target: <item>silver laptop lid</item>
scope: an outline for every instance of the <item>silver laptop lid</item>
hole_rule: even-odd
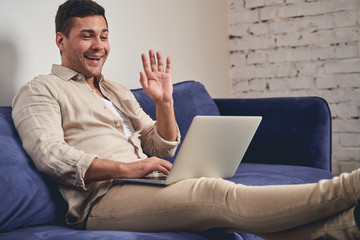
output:
[[[172,168],[168,177],[165,183],[167,185],[186,179],[202,177],[227,178],[234,175],[253,137],[262,119],[260,116],[196,116],[193,120]]]

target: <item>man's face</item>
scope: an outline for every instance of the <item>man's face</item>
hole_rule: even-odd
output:
[[[57,33],[56,40],[58,46],[62,54],[62,65],[83,74],[87,80],[93,77],[98,77],[101,75],[102,69],[110,50],[108,39],[108,30],[105,19],[100,15],[96,15],[94,16],[88,16],[83,18],[77,17],[74,18],[74,24],[69,34],[68,39],[63,33]]]

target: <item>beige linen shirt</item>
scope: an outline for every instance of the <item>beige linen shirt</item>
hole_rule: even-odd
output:
[[[95,157],[121,162],[131,162],[147,158],[147,154],[160,157],[168,157],[173,155],[180,140],[180,135],[177,141],[171,142],[164,140],[158,133],[156,124],[141,108],[132,93],[120,84],[103,79],[99,83],[102,94],[108,99],[121,111],[130,118],[135,131],[129,139],[125,136],[122,120],[112,112],[97,93],[86,82],[84,76],[70,69],[57,65],[53,65],[51,74],[38,76],[21,88],[13,101],[13,110],[12,114],[15,126],[20,136],[24,148],[30,156],[38,169],[59,183],[59,190],[69,206],[67,221],[70,225],[82,222],[97,198],[103,196],[112,185],[113,181],[105,181],[88,183],[84,183],[84,175]]]

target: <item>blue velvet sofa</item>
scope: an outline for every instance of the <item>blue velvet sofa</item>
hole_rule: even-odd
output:
[[[234,177],[228,180],[248,185],[293,184],[308,183],[335,176],[331,172],[331,117],[327,103],[323,99],[315,97],[248,99],[212,99],[202,84],[192,81],[174,84],[174,96],[176,116],[182,136],[185,137],[188,128],[192,119],[196,115],[255,115],[262,116],[263,120],[244,158]],[[40,240],[44,239],[59,240],[79,239],[83,240],[94,239],[110,240],[117,239],[219,239],[262,239],[256,236],[246,233],[236,233],[226,234],[220,229],[213,229],[203,232],[188,232],[184,231],[151,233],[116,231],[94,231],[76,230],[64,225],[64,214],[66,207],[56,188],[56,184],[51,181],[37,171],[28,156],[24,151],[17,133],[14,127],[11,116],[11,106],[0,107],[0,240]],[[151,117],[155,118],[155,106],[140,88],[132,91],[143,108]]]

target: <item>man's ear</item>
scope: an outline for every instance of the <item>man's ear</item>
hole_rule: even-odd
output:
[[[56,35],[56,43],[61,53],[62,52],[64,51],[64,45],[65,35],[63,33],[59,32],[57,32]]]

